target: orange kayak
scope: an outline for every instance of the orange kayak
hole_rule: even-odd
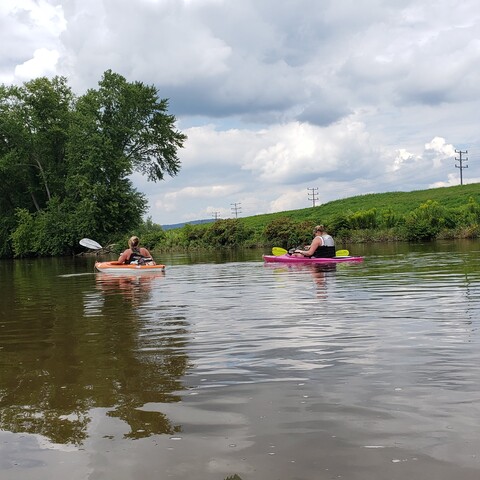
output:
[[[162,272],[165,270],[166,266],[162,264],[150,265],[124,264],[117,261],[108,261],[104,262],[96,262],[95,267],[98,271],[106,273],[136,274],[137,273]]]

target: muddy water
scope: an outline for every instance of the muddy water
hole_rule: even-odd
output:
[[[0,262],[0,472],[1,480],[86,479],[97,480],[158,479],[220,479],[237,474],[242,480],[305,479],[480,479],[480,273],[479,246],[472,242],[406,246],[375,246],[354,251],[366,256],[364,263],[326,267],[265,265],[258,250],[214,257],[164,256],[166,274],[143,276],[113,276],[93,273],[93,260],[86,258]]]

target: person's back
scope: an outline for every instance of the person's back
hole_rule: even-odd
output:
[[[118,260],[121,263],[129,264],[134,263],[141,265],[149,264],[151,265],[155,265],[155,262],[152,257],[150,253],[147,249],[143,247],[139,247],[139,237],[133,236],[128,240],[129,249],[125,250],[120,256]]]
[[[312,256],[318,258],[332,258],[336,256],[336,252],[334,240],[324,229],[323,224],[315,227],[316,231],[321,233],[322,245],[318,247],[315,251]]]
[[[148,262],[152,260],[151,256],[147,253],[150,253],[145,249],[136,247],[131,249],[131,253],[129,257],[126,261],[125,263],[130,264],[146,265]]]

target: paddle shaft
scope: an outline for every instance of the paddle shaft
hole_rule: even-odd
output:
[[[287,254],[289,252],[285,249],[280,247],[273,247],[272,250],[272,254],[275,256],[279,256]],[[344,256],[349,256],[350,254],[348,250],[342,249],[344,250],[338,250],[336,251],[336,255],[337,257]]]

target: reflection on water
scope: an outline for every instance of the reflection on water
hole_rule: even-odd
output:
[[[69,443],[81,445],[88,436],[91,408],[107,408],[106,415],[120,419],[128,425],[124,437],[137,438],[178,431],[179,427],[173,424],[160,412],[139,411],[147,402],[177,402],[180,397],[175,393],[185,372],[188,361],[185,351],[175,349],[181,342],[171,340],[174,335],[186,336],[188,324],[184,317],[168,318],[159,312],[156,316],[160,334],[156,335],[156,362],[141,349],[149,340],[143,340],[145,325],[141,321],[138,309],[148,303],[154,283],[163,281],[163,277],[158,275],[121,277],[101,274],[74,278],[37,271],[34,266],[28,270],[28,277],[12,273],[11,280],[15,297],[7,297],[7,306],[2,312],[1,364],[2,368],[0,411],[0,426],[5,431],[39,433],[55,443]],[[67,283],[74,280],[75,292]]]
[[[85,299],[84,303],[86,316],[97,315],[102,315],[102,308],[109,308],[108,301],[113,302],[115,307],[118,303],[119,298],[126,303],[126,308],[130,309],[141,305],[148,301],[151,294],[152,287],[159,284],[160,280],[165,277],[165,272],[156,272],[143,275],[136,274],[130,275],[124,275],[104,273],[95,275],[95,279],[97,287],[95,291],[85,293]]]
[[[309,272],[317,289],[316,297],[320,299],[326,298],[328,294],[327,287],[327,282],[329,277],[333,279],[329,281],[334,282],[334,273],[336,272],[338,267],[342,268],[342,266],[334,263],[318,264],[285,264],[265,263],[265,268],[271,268],[276,275],[284,274],[290,272]]]
[[[221,479],[236,473],[243,479],[398,478],[475,479],[479,477],[480,359],[478,324],[480,309],[480,262],[476,242],[425,245],[348,248],[367,257],[363,264],[303,265],[262,264],[260,252],[242,252],[236,261],[231,251],[225,258],[162,258],[168,269],[160,275],[126,276],[94,273],[90,259],[37,260],[0,263],[0,459],[0,479],[96,478],[121,480],[134,478]]]

